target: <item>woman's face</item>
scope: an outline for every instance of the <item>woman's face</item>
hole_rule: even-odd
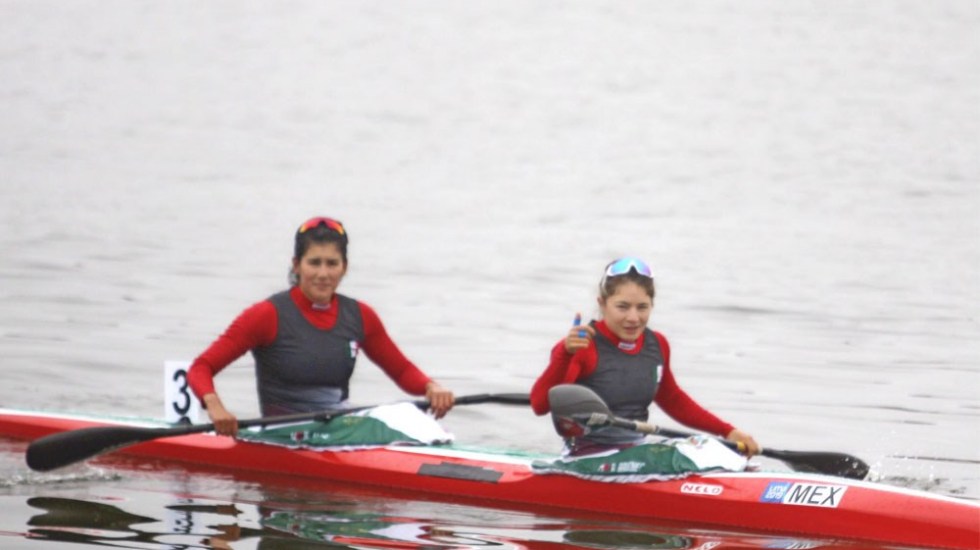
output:
[[[625,281],[616,287],[615,292],[604,299],[600,297],[598,301],[601,313],[607,325],[614,334],[622,340],[631,342],[638,339],[647,325],[653,306],[653,301],[644,288],[632,281]]]
[[[334,243],[312,243],[301,258],[293,260],[293,270],[298,275],[299,281],[298,285],[300,289],[313,303],[322,304],[329,303],[346,272],[346,267],[338,245]]]

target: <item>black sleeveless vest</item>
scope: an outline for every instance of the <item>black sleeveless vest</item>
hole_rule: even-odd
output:
[[[350,379],[353,373],[360,344],[364,340],[363,320],[356,300],[338,294],[338,316],[335,326],[329,330],[319,329],[307,321],[286,290],[269,297],[277,312],[278,326],[276,338],[270,345],[252,349],[256,364],[257,387],[263,416],[317,411],[333,408],[348,397]]]
[[[648,328],[644,331],[643,346],[637,354],[626,353],[598,332],[594,341],[597,352],[596,369],[586,378],[576,382],[593,390],[603,399],[616,416],[632,420],[646,421],[649,417],[649,407],[658,388],[663,369],[664,357],[658,340],[652,330]],[[593,432],[583,438],[595,444],[608,445],[618,445],[634,443],[642,439],[643,435],[631,430],[608,427]]]

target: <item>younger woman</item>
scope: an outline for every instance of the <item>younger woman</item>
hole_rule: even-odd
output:
[[[647,264],[636,258],[625,257],[608,264],[600,283],[598,301],[601,319],[579,327],[580,315],[565,337],[553,347],[549,365],[533,386],[531,394],[532,407],[537,415],[549,413],[548,390],[558,384],[575,383],[591,388],[603,399],[616,416],[645,422],[649,415],[648,408],[653,401],[675,420],[692,428],[720,436],[734,442],[743,443],[749,456],[759,453],[759,446],[751,436],[718,418],[702,407],[678,386],[670,366],[670,349],[665,336],[647,328],[655,293],[653,275]],[[606,427],[568,442],[568,452],[573,455],[589,454],[605,450],[632,446],[643,442],[644,435],[624,428]]]

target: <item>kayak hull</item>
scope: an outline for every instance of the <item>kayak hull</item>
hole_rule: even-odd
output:
[[[238,441],[209,434],[195,434],[150,441],[116,451],[130,455],[204,465],[224,469],[292,475],[379,487],[387,487],[454,500],[461,498],[493,505],[537,506],[630,517],[673,521],[778,534],[812,536],[910,546],[964,549],[980,548],[980,505],[969,501],[873,483],[819,475],[782,472],[735,472],[694,475],[678,480],[637,483],[615,483],[585,480],[566,475],[533,473],[530,467],[533,458],[501,452],[442,447],[390,447],[353,451],[317,451]],[[0,410],[0,435],[28,440],[63,431],[96,426],[129,425],[161,427],[157,424],[57,414]]]

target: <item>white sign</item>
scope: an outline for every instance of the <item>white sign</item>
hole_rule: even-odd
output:
[[[838,507],[846,491],[847,486],[783,481],[771,481],[765,490],[760,501],[765,502],[805,506],[834,508]]]
[[[165,361],[164,389],[165,405],[164,419],[168,422],[175,423],[199,423],[201,409],[200,402],[190,389],[187,378],[187,372],[191,364],[189,361]]]

